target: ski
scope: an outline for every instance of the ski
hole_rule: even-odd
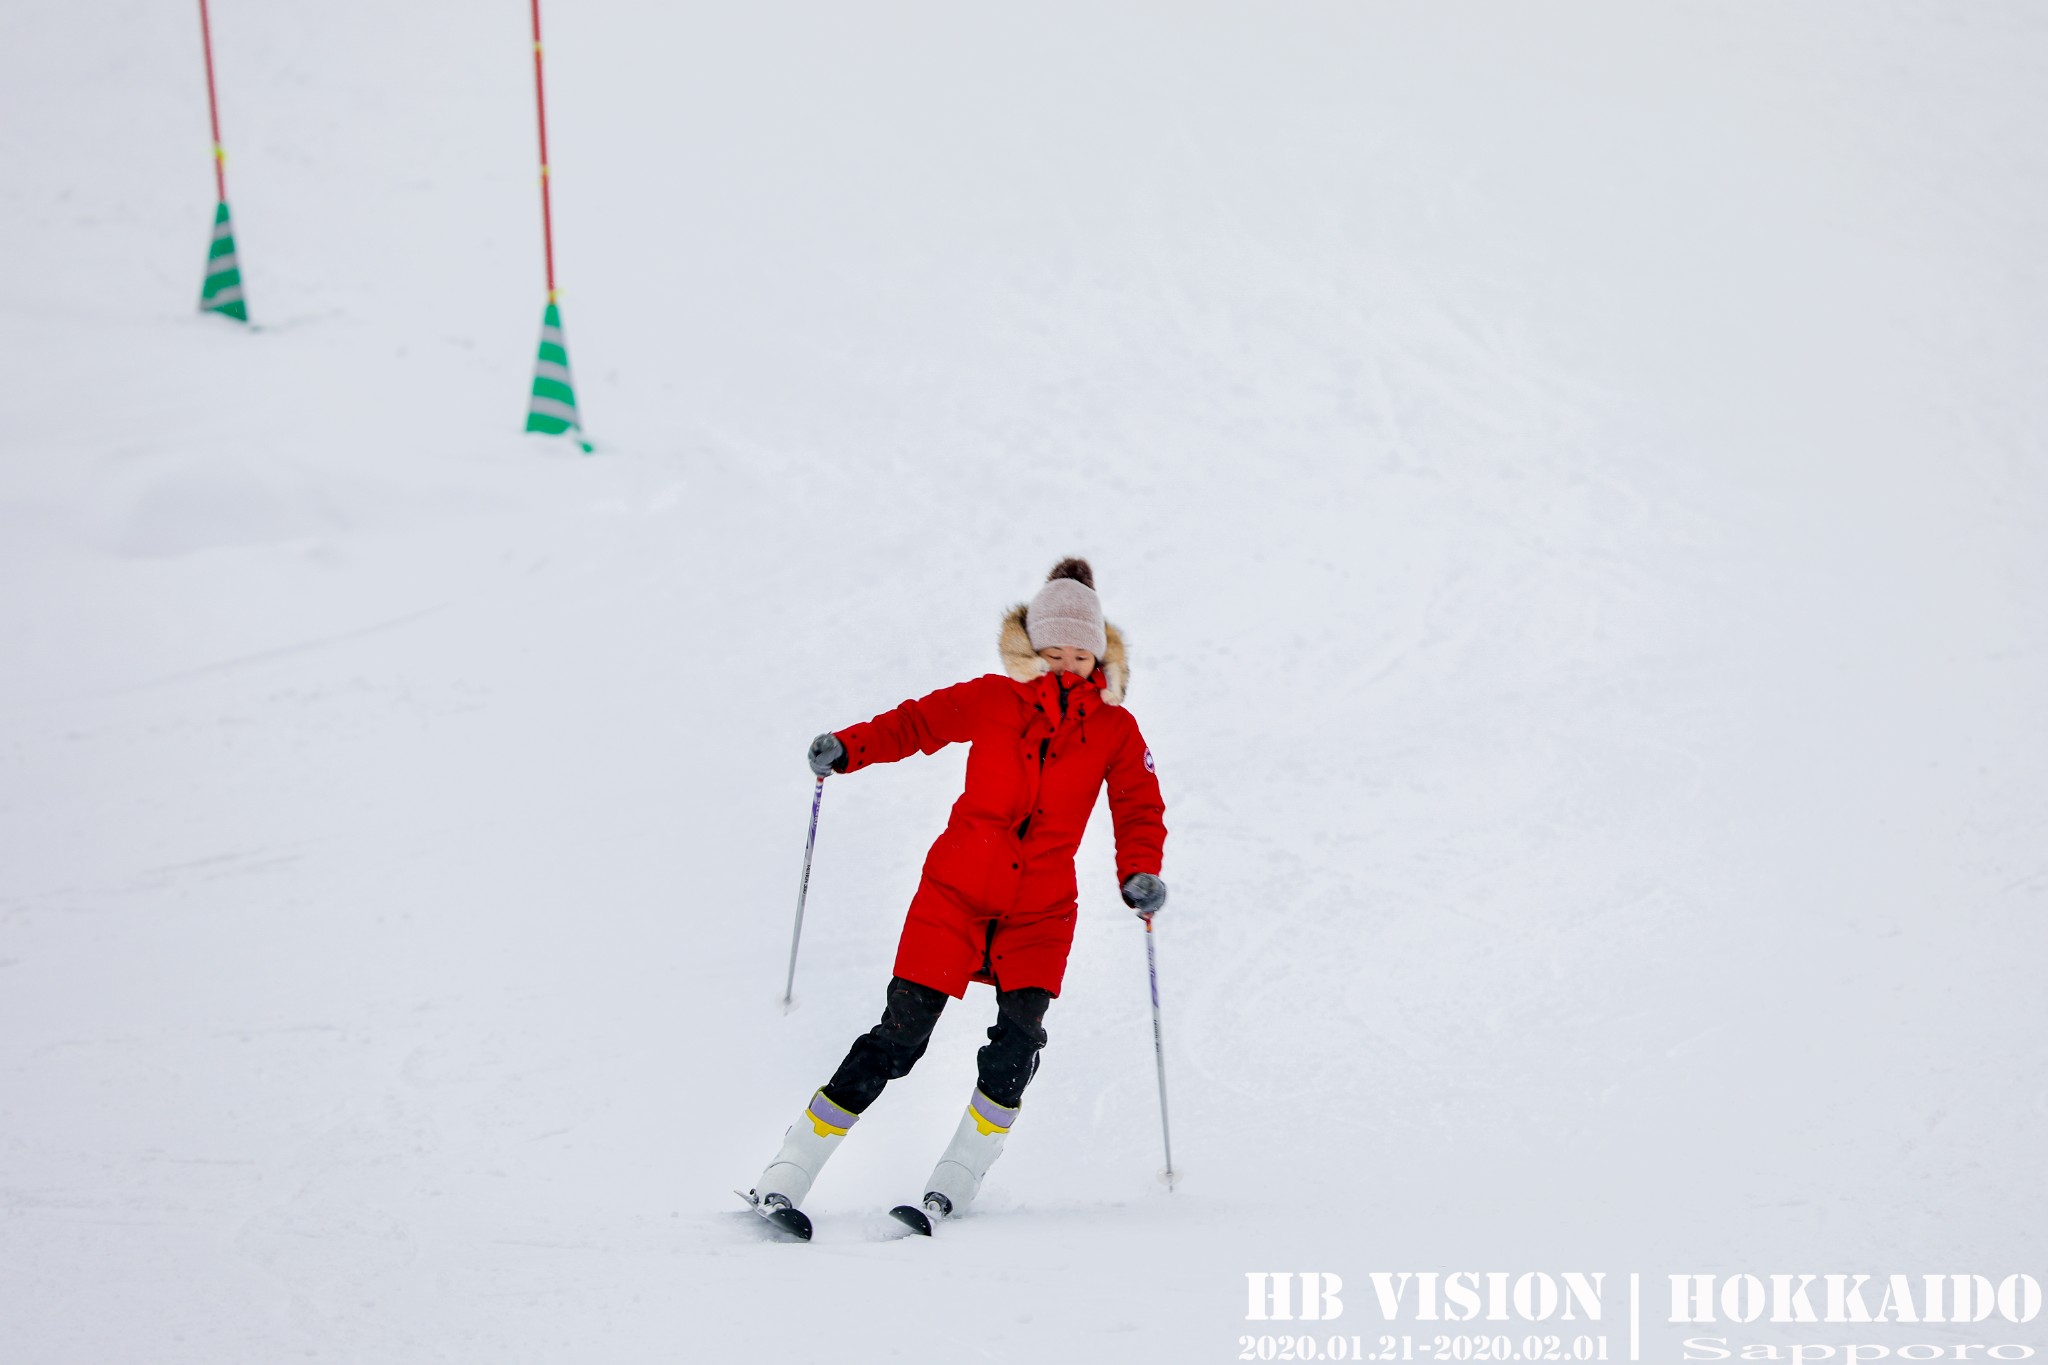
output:
[[[808,1216],[798,1209],[783,1202],[761,1203],[750,1194],[734,1190],[736,1195],[780,1233],[797,1241],[808,1242],[812,1235],[812,1226]]]
[[[928,1237],[933,1235],[936,1222],[946,1216],[951,1211],[943,1195],[928,1194],[921,1206],[900,1205],[890,1209],[890,1216],[909,1227],[913,1232]]]

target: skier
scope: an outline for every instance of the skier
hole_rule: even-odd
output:
[[[797,1210],[830,1155],[891,1080],[906,1076],[922,1055],[948,997],[960,998],[971,981],[996,987],[997,1020],[978,1056],[978,1082],[965,1113],[926,1184],[922,1211],[904,1205],[895,1215],[924,1232],[935,1218],[963,1213],[1002,1148],[1046,1041],[1043,1017],[1060,988],[1078,911],[1074,856],[1100,789],[1108,787],[1121,898],[1143,918],[1160,911],[1168,895],[1159,875],[1166,831],[1153,757],[1123,701],[1129,673],[1122,638],[1104,619],[1086,560],[1060,561],[1033,599],[1006,612],[997,641],[1004,671],[954,685],[812,742],[809,763],[819,778],[969,741],[965,790],[928,855],[902,931],[881,1021],[856,1039],[830,1080],[820,1087],[749,1194],[759,1210],[808,1237],[808,1222]]]

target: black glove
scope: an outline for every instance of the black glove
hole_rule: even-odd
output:
[[[1167,900],[1167,887],[1160,878],[1151,874],[1136,874],[1121,884],[1121,892],[1124,902],[1144,918],[1162,910]]]
[[[833,772],[843,772],[846,755],[844,747],[835,734],[828,732],[816,737],[810,744],[807,757],[812,771],[817,777],[822,778]]]

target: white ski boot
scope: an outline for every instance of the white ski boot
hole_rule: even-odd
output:
[[[977,1088],[950,1142],[928,1180],[922,1205],[929,1218],[960,1216],[972,1202],[990,1166],[1000,1154],[1018,1110],[995,1103]]]
[[[843,1109],[823,1094],[822,1089],[815,1094],[802,1117],[787,1130],[782,1147],[754,1185],[749,1197],[760,1207],[778,1203],[791,1208],[800,1206],[827,1160],[860,1116]]]

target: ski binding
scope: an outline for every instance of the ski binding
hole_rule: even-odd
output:
[[[755,1198],[751,1192],[742,1192],[735,1190],[735,1194],[779,1232],[789,1238],[807,1243],[812,1237],[812,1225],[807,1215],[791,1205],[781,1196],[771,1194],[765,1202]]]

